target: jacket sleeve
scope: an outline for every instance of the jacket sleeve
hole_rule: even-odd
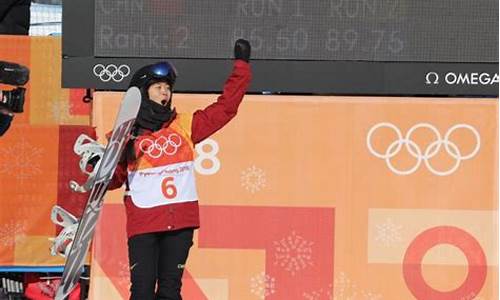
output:
[[[120,188],[125,182],[127,179],[127,169],[125,160],[121,160],[118,164],[113,176],[108,186],[108,190],[112,190]]]
[[[239,106],[247,90],[251,80],[251,70],[248,63],[242,60],[235,60],[233,69],[231,74],[224,85],[223,92],[214,103],[201,110],[196,111],[193,115],[191,137],[194,144],[202,141],[220,129],[230,121],[236,114]]]

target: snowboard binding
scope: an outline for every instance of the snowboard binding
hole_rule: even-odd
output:
[[[73,180],[69,182],[70,189],[75,192],[84,193],[88,191],[92,188],[96,174],[104,152],[105,147],[95,141],[95,140],[84,134],[81,134],[76,140],[73,149],[75,153],[81,157],[79,164],[80,169],[84,174],[88,175],[87,181],[82,185]],[[48,238],[52,243],[50,250],[53,256],[59,255],[65,258],[68,255],[74,240],[78,226],[79,220],[69,212],[57,205],[52,208],[51,215],[51,219],[54,224],[64,227],[56,238]]]
[[[51,255],[55,256],[59,255],[65,258],[68,254],[71,248],[76,232],[78,225],[78,219],[69,212],[57,205],[52,208],[51,215],[51,220],[56,224],[63,227],[63,228],[57,237],[48,239],[53,243],[51,247]]]
[[[79,164],[80,169],[84,174],[88,175],[87,181],[82,185],[78,184],[76,181],[72,180],[69,183],[70,189],[76,192],[83,193],[87,192],[92,188],[97,171],[101,162],[105,147],[97,142],[95,140],[84,134],[81,134],[75,142],[74,147],[74,152],[81,157]]]

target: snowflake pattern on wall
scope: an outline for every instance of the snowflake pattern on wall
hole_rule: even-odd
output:
[[[395,224],[390,218],[387,218],[384,223],[378,224],[376,226],[376,232],[375,241],[381,243],[386,247],[394,245],[402,241],[401,232],[403,226]]]
[[[334,278],[334,299],[337,300],[353,300],[357,297],[358,293],[356,284],[349,279],[344,272],[340,272],[339,275]]]
[[[266,181],[265,172],[261,169],[254,166],[248,168],[241,173],[241,186],[245,188],[245,189],[253,194],[263,189],[266,185]]]
[[[119,263],[118,272],[117,277],[118,275],[117,281],[119,286],[122,286],[127,288],[127,290],[130,286],[130,270],[127,261],[120,261]]]
[[[362,292],[362,299],[365,300],[382,300],[382,296],[379,294],[375,294],[371,292],[363,291]]]
[[[256,295],[259,299],[264,299],[275,292],[275,278],[274,278],[263,272],[259,273],[251,278],[250,288],[251,286],[251,293]]]
[[[309,266],[313,266],[312,257],[312,247],[314,243],[306,240],[302,237],[298,235],[293,231],[289,236],[284,238],[279,241],[274,241],[275,249],[275,260],[274,264],[282,267],[293,275]]]
[[[304,292],[302,296],[303,296],[304,299],[309,300],[326,300],[324,299],[330,300],[334,300],[332,292],[333,288],[331,283],[326,289],[321,288],[317,290],[315,290],[311,292]]]
[[[0,246],[9,247],[13,247],[17,239],[17,243],[18,241],[26,238],[25,230],[26,232],[26,225],[24,221],[11,221],[0,227]]]
[[[473,292],[469,294],[460,298],[459,300],[484,300],[483,298],[478,296],[474,293]]]
[[[338,276],[335,277],[334,282],[334,295],[333,299],[336,300],[383,300],[382,295],[378,294],[358,288],[357,284],[350,279],[348,277],[344,272],[340,272]]]
[[[31,178],[36,175],[41,173],[40,161],[42,160],[43,148],[32,146],[24,137],[15,143],[0,147],[0,156],[3,158],[0,161],[0,173],[5,173],[15,178],[23,183],[23,181]]]

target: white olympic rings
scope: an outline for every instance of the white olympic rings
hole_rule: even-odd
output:
[[[461,161],[470,159],[476,155],[480,148],[480,136],[478,132],[473,126],[466,124],[458,124],[451,127],[442,139],[440,132],[432,125],[428,123],[420,123],[415,125],[409,129],[404,138],[399,128],[391,123],[383,122],[375,125],[369,130],[366,140],[367,146],[371,154],[377,157],[385,160],[388,167],[391,171],[398,175],[408,175],[414,173],[419,167],[423,161],[430,172],[439,176],[446,176],[451,174],[457,170]],[[451,134],[456,130],[463,128],[471,131],[475,138],[476,144],[473,150],[468,155],[463,155],[458,147],[454,142],[450,141]],[[384,153],[380,153],[375,150],[372,145],[372,136],[376,130],[383,127],[390,128],[396,133],[397,139],[389,145]],[[398,170],[391,162],[391,158],[395,157],[400,151],[403,145],[412,157],[416,159],[415,165],[407,170]],[[443,145],[446,152],[456,161],[450,169],[442,171],[437,169],[430,164],[430,159],[438,154]],[[435,136],[435,140],[427,146],[423,152],[419,145],[411,139],[412,133],[421,128],[425,128],[430,130]]]
[[[139,147],[142,152],[148,155],[153,158],[159,158],[163,154],[171,156],[177,153],[178,149],[182,143],[182,139],[178,134],[172,133],[167,137],[161,136],[154,140],[147,138],[142,139],[139,144]]]
[[[130,67],[127,65],[123,65],[117,66],[114,64],[105,65],[101,64],[96,64],[93,68],[93,72],[95,76],[99,77],[102,82],[108,82],[112,80],[116,82],[120,82],[130,74]]]

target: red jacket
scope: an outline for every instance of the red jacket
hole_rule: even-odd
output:
[[[249,64],[241,60],[236,60],[231,74],[224,86],[223,92],[216,101],[204,109],[193,112],[190,137],[193,144],[199,143],[220,129],[234,117],[250,83],[251,77],[251,72]],[[129,195],[125,195],[124,202],[126,207],[127,221],[127,231],[128,237],[143,233],[173,230],[190,227],[199,228],[199,216],[198,201],[194,201],[181,203],[176,203],[148,208],[140,208],[133,203]],[[108,189],[112,190],[121,187],[127,180],[127,167],[124,163],[120,163],[117,168]],[[166,123],[163,128],[168,128],[171,123]]]

